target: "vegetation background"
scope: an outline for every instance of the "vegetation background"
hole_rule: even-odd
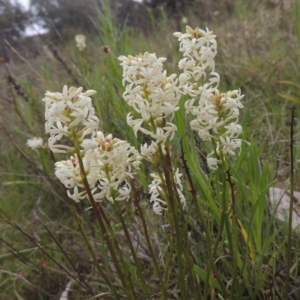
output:
[[[262,185],[257,192],[264,198],[269,186],[288,187],[290,180],[290,109],[293,102],[298,109],[300,89],[300,6],[298,0],[255,0],[251,1],[235,0],[148,0],[141,3],[129,0],[96,1],[92,0],[31,0],[31,11],[24,11],[16,4],[7,0],[0,0],[0,7],[0,134],[0,182],[1,186],[0,201],[1,215],[0,232],[0,299],[59,299],[68,281],[65,270],[71,270],[62,249],[72,256],[72,261],[81,274],[93,282],[101,279],[93,277],[91,260],[79,236],[78,230],[70,213],[63,188],[54,175],[53,161],[47,151],[32,151],[26,145],[26,140],[36,135],[47,140],[44,130],[44,106],[41,101],[46,90],[61,91],[64,84],[97,90],[97,95],[92,97],[102,124],[101,130],[138,145],[132,131],[126,124],[126,114],[130,111],[122,99],[122,71],[116,58],[120,55],[134,55],[148,51],[167,58],[168,72],[176,72],[180,56],[176,39],[171,35],[175,31],[184,31],[186,25],[202,28],[207,27],[217,35],[218,46],[217,69],[221,77],[221,90],[241,89],[246,96],[243,101],[244,109],[241,121],[245,130],[244,137],[249,142],[255,142],[248,159],[252,166],[246,168],[240,179],[246,190],[240,190],[240,197],[245,199],[240,209],[246,219],[250,219],[253,204],[246,202],[246,193]],[[259,261],[251,274],[256,293],[244,292],[242,299],[284,299],[280,292],[280,287],[284,281],[283,276],[286,231],[271,226],[274,220],[267,207],[263,206],[262,234],[266,243],[255,251]],[[295,232],[293,236],[293,273],[289,299],[299,299],[299,236]],[[96,229],[93,219],[93,214],[86,210],[87,203],[80,203],[76,208],[80,213],[88,235],[96,245]],[[299,190],[299,126],[296,122],[294,152],[295,188]],[[38,23],[49,32],[23,37],[24,29],[32,23]],[[77,48],[74,38],[76,34],[85,34],[87,46],[81,53]],[[90,299],[82,290],[78,289],[69,293],[69,299]],[[254,280],[258,269],[266,271],[263,286]],[[106,44],[113,54],[106,54],[100,49]],[[146,182],[145,177],[141,176],[141,189]],[[101,299],[112,299],[107,293]],[[181,299],[179,295],[174,293],[174,299]],[[103,257],[99,249],[99,260]]]

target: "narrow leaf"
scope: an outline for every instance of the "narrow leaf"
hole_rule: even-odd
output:
[[[291,81],[280,81],[280,83],[286,84],[294,86],[300,90],[300,85],[297,84]]]
[[[277,93],[279,96],[285,99],[295,103],[298,104],[300,104],[300,99],[294,96],[287,94]]]

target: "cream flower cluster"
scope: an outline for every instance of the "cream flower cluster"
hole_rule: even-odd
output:
[[[27,143],[26,143],[28,147],[29,147],[33,150],[35,150],[35,149],[43,147],[43,139],[38,137],[34,137],[32,138],[27,140]]]
[[[207,30],[205,31],[198,28],[194,30],[190,27],[186,25],[186,33],[175,32],[174,36],[178,38],[180,45],[179,49],[183,54],[183,59],[180,60],[178,65],[180,69],[184,71],[179,75],[179,80],[184,92],[192,97],[197,97],[201,95],[203,91],[212,87],[213,86],[217,87],[219,83],[219,74],[214,72],[215,63],[214,58],[217,53],[217,44],[215,38],[216,36]],[[208,82],[204,83],[207,77],[207,73],[211,74],[209,79],[208,77]]]
[[[165,194],[163,188],[161,187],[162,183],[162,181],[159,175],[157,174],[152,173],[151,176],[153,179],[152,183],[149,186],[150,199],[150,203],[152,203],[154,212],[157,214],[161,215],[163,212],[168,210],[167,202],[165,198]],[[183,190],[180,177],[183,175],[179,173],[179,169],[176,169],[174,176],[174,180],[181,205],[182,205],[183,209],[186,207],[186,200],[182,192]]]
[[[136,56],[120,56],[119,59],[123,68],[123,85],[125,85],[125,91],[123,95],[124,100],[135,110],[140,117],[136,119],[130,112],[127,116],[127,122],[133,129],[135,134],[140,131],[147,135],[151,136],[153,140],[151,144],[142,146],[141,151],[142,155],[150,159],[152,155],[158,150],[158,144],[164,145],[167,140],[171,140],[174,136],[177,127],[171,122],[174,116],[174,112],[179,109],[178,104],[181,97],[181,92],[178,86],[178,80],[175,73],[168,77],[163,67],[163,62],[167,59],[163,58],[157,58],[155,54],[146,53]]]
[[[115,138],[110,134],[106,136],[100,131],[97,131],[99,120],[95,113],[90,96],[97,93],[91,89],[82,94],[82,88],[67,88],[65,85],[62,93],[56,93],[46,92],[44,100],[45,104],[46,132],[50,134],[48,143],[49,147],[53,152],[64,153],[68,151],[72,153],[77,153],[82,161],[84,171],[95,201],[101,201],[105,199],[112,202],[115,201],[128,200],[131,192],[131,187],[128,180],[133,177],[134,172],[139,168],[141,157],[137,150],[125,141]],[[86,191],[84,187],[82,172],[79,162],[79,158],[76,154],[68,160],[55,163],[56,175],[68,190],[68,196],[77,202],[87,197]],[[66,142],[71,146],[57,144],[62,138],[66,138]]]
[[[86,47],[86,42],[85,44],[86,37],[84,35],[80,34],[79,34],[75,36],[76,46],[78,47],[79,51],[83,51]]]
[[[83,140],[88,135],[95,136],[98,128],[99,120],[95,113],[90,96],[94,95],[97,92],[93,90],[89,90],[82,94],[82,88],[76,88],[72,87],[68,89],[66,85],[63,88],[62,93],[58,92],[53,93],[48,91],[45,93],[45,97],[41,100],[45,102],[45,116],[46,122],[45,126],[46,132],[50,134],[50,137],[48,143],[50,150],[57,153],[65,153],[67,149],[71,152],[72,148],[61,143],[57,144],[64,136],[68,140],[73,140],[76,134],[76,139]]]
[[[133,177],[134,172],[139,169],[141,158],[137,150],[125,141],[115,138],[110,134],[106,136],[98,130],[96,137],[92,139],[83,140],[82,146],[84,149],[82,152],[82,159],[87,179],[95,201],[102,201],[104,198],[111,202],[116,201],[129,200],[131,191],[131,187],[128,180]],[[56,163],[56,175],[68,190],[68,196],[77,202],[82,199],[86,198],[86,195],[77,156],[73,156],[69,160]]]
[[[238,138],[242,131],[241,125],[237,124],[239,116],[239,111],[243,106],[240,101],[243,97],[240,90],[236,90],[223,93],[219,92],[218,87],[220,79],[219,74],[214,71],[215,65],[214,58],[217,53],[217,45],[215,37],[208,29],[205,31],[198,28],[194,30],[187,25],[185,34],[177,32],[173,35],[177,37],[180,43],[180,51],[183,52],[183,57],[179,63],[179,67],[182,71],[179,80],[183,93],[191,96],[185,103],[186,112],[191,114],[196,117],[190,123],[192,129],[198,132],[199,137],[203,140],[213,142],[214,150],[208,156],[207,161],[209,168],[216,169],[221,157],[228,155],[235,155],[234,150],[241,148],[241,139]]]

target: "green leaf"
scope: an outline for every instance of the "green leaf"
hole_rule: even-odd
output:
[[[14,293],[16,296],[18,300],[26,300],[15,290],[17,289],[14,289]]]
[[[196,265],[194,265],[194,270],[197,276],[199,276],[200,279],[204,281],[206,280],[206,271],[202,269]]]
[[[300,104],[300,99],[294,96],[287,94],[277,93],[279,96],[289,101],[293,102],[297,104]]]
[[[297,84],[291,81],[280,81],[280,83],[286,84],[294,86],[300,90],[300,85]]]

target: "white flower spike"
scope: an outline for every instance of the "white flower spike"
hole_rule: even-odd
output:
[[[95,113],[90,96],[94,95],[97,91],[89,90],[82,94],[82,88],[76,88],[72,87],[68,89],[66,85],[63,88],[62,93],[56,92],[57,93],[47,92],[45,93],[45,97],[41,100],[45,102],[45,116],[46,122],[45,126],[46,132],[50,134],[49,142],[48,144],[51,151],[58,153],[64,153],[71,148],[56,142],[61,141],[63,137],[70,140],[74,135],[76,133],[78,139],[82,139],[88,135],[92,137],[96,136],[99,120]]]
[[[243,106],[240,101],[243,97],[239,89],[225,93],[220,93],[218,89],[220,78],[219,74],[215,72],[215,64],[214,59],[217,53],[217,43],[214,34],[207,29],[205,31],[199,28],[193,29],[187,25],[185,33],[175,32],[174,36],[178,38],[180,45],[179,50],[183,53],[183,57],[180,61],[178,66],[182,72],[179,77],[179,81],[183,94],[190,95],[185,104],[186,112],[196,117],[190,123],[191,129],[197,131],[200,138],[205,141],[214,141],[215,150],[208,155],[207,160],[208,167],[213,170],[217,169],[221,156],[235,155],[235,150],[241,148],[241,139],[237,138],[242,132],[242,126],[237,124],[239,116],[239,111]],[[216,151],[218,157],[214,157]]]

